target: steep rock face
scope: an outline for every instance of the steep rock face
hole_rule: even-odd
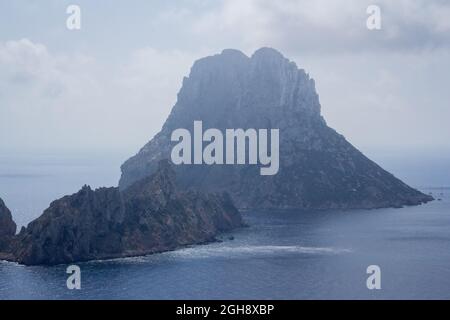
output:
[[[42,216],[34,221],[16,237],[11,251],[14,256],[13,260],[26,265],[36,265],[41,264],[50,265],[80,261],[142,255],[170,250],[186,245],[203,243],[212,241],[219,232],[242,226],[241,216],[226,194],[216,195],[205,195],[195,192],[179,192],[176,186],[174,173],[167,162],[161,162],[158,170],[151,176],[134,184],[124,192],[120,192],[118,188],[101,188],[94,191],[88,186],[83,187],[78,193],[55,201],[44,212]]]
[[[2,199],[0,199],[0,252],[7,250],[13,237],[15,236],[16,230],[16,225],[13,220],[11,213],[4,203]]]
[[[321,115],[321,108],[314,81],[305,72],[274,49],[262,48],[249,57],[236,50],[224,50],[221,54],[201,59],[195,62],[178,95],[178,100],[161,131],[134,156],[122,164],[122,174],[119,187],[124,190],[134,182],[153,173],[156,169],[159,159],[170,158],[171,150],[175,143],[170,141],[171,133],[177,128],[187,128],[192,134],[194,120],[203,121],[203,129],[216,128],[223,131],[228,128],[280,129],[280,170],[276,176],[261,176],[258,167],[245,165],[180,165],[176,167],[178,179],[183,186],[199,190],[228,191],[237,206],[243,208],[369,208],[414,205],[432,200],[432,198],[408,186],[367,158],[340,135],[328,126]]]

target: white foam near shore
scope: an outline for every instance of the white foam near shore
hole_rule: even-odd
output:
[[[233,246],[217,246],[209,245],[211,246],[195,247],[182,249],[172,252],[172,254],[181,257],[197,258],[214,257],[228,257],[252,255],[252,256],[259,255],[263,256],[267,255],[288,254],[333,254],[348,253],[352,251],[349,249],[344,249],[328,247],[310,247],[291,245],[265,245],[257,246],[259,245]]]

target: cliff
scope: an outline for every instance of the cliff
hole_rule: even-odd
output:
[[[1,252],[7,251],[10,246],[11,242],[15,235],[16,231],[16,225],[13,220],[11,213],[4,203],[2,199],[0,199],[0,260],[1,258]]]

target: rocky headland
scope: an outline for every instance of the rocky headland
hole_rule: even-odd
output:
[[[150,176],[135,183],[122,192],[117,188],[102,188],[94,190],[85,185],[78,193],[53,201],[40,217],[32,222],[15,237],[15,225],[8,210],[1,201],[0,206],[0,259],[12,261],[27,265],[53,265],[66,263],[144,255],[171,250],[189,245],[207,243],[215,240],[218,234],[243,225],[241,216],[226,193],[218,194],[206,194],[193,191],[181,191],[177,186],[175,175],[168,161],[161,161],[156,172]]]
[[[12,217],[10,210],[6,206],[2,199],[0,199],[0,259],[2,259],[2,252],[6,251],[10,247],[11,243],[15,236],[16,232],[16,225]],[[3,254],[3,258],[6,257],[6,254]]]

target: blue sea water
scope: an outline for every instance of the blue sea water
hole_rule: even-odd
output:
[[[249,226],[223,236],[223,242],[191,247],[175,251],[143,257],[81,263],[81,290],[69,290],[66,286],[66,266],[44,267],[27,267],[0,261],[0,299],[261,299],[450,299],[450,188],[424,188],[440,199],[425,205],[396,209],[333,211],[254,211],[242,213]],[[51,201],[65,194],[76,192],[83,184],[88,183],[95,187],[117,184],[121,157],[56,157],[47,155],[39,157],[0,157],[0,194],[12,211],[18,225],[24,225],[38,216]],[[378,265],[381,269],[381,290],[368,290],[366,284],[368,265]]]

